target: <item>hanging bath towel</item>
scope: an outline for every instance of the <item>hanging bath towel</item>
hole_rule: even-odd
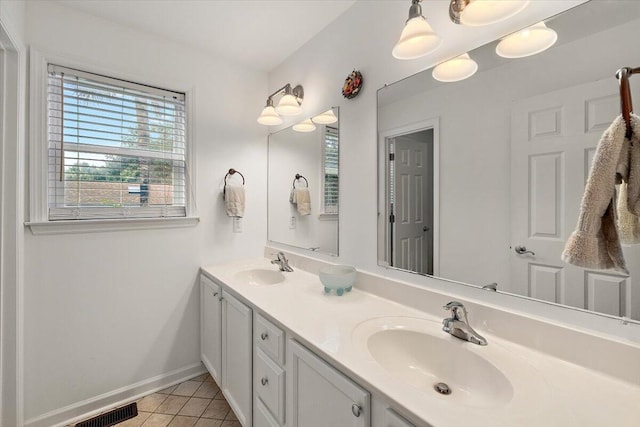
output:
[[[597,147],[581,204],[578,222],[576,229],[569,238],[562,254],[562,261],[581,267],[600,269],[612,269],[628,274],[616,225],[617,216],[615,186],[618,179],[628,180],[629,176],[640,172],[640,165],[634,167],[630,154],[630,145],[639,146],[640,118],[632,113],[631,122],[633,131],[632,142],[625,138],[626,126],[622,116],[617,117],[611,125],[603,134]],[[629,194],[635,194],[637,190],[630,181]],[[629,206],[635,206],[637,200],[629,200]]]
[[[227,216],[232,217],[243,217],[245,208],[245,191],[244,186],[236,185],[227,185],[225,188],[225,207]]]

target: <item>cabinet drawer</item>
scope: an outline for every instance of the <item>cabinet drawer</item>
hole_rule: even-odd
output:
[[[284,408],[285,398],[285,372],[260,349],[256,349],[256,353],[254,361],[254,389],[258,397],[264,404],[279,423],[283,425],[285,414]]]
[[[260,399],[256,397],[255,402],[254,419],[254,423],[253,427],[281,427],[278,423],[273,417],[265,406]]]
[[[281,365],[283,365],[285,361],[285,335],[283,331],[271,322],[259,314],[256,313],[254,319],[254,341],[257,347],[263,350],[268,356]]]
[[[391,427],[415,427],[414,425],[394,411],[393,409],[387,407],[386,414],[386,426]]]

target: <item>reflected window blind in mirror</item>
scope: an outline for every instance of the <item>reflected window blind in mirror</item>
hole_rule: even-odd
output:
[[[332,127],[326,126],[324,139],[323,168],[324,174],[323,197],[324,213],[338,214],[339,185],[338,181],[339,157],[339,146],[338,129]]]
[[[185,94],[134,83],[50,64],[48,68],[48,213],[49,220],[180,217],[186,217],[186,135]]]

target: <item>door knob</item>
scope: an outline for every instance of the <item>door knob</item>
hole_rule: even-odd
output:
[[[430,227],[426,226],[423,227],[423,232],[426,232],[430,230]]]
[[[524,246],[516,246],[514,249],[516,253],[521,254],[521,255],[528,254],[534,255],[536,254],[532,251],[526,250],[528,249]]]

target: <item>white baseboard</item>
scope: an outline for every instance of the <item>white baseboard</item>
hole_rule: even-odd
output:
[[[126,386],[46,413],[42,415],[26,420],[24,427],[60,427],[74,423],[137,400],[144,396],[179,383],[207,372],[205,367],[201,363],[197,363]]]

